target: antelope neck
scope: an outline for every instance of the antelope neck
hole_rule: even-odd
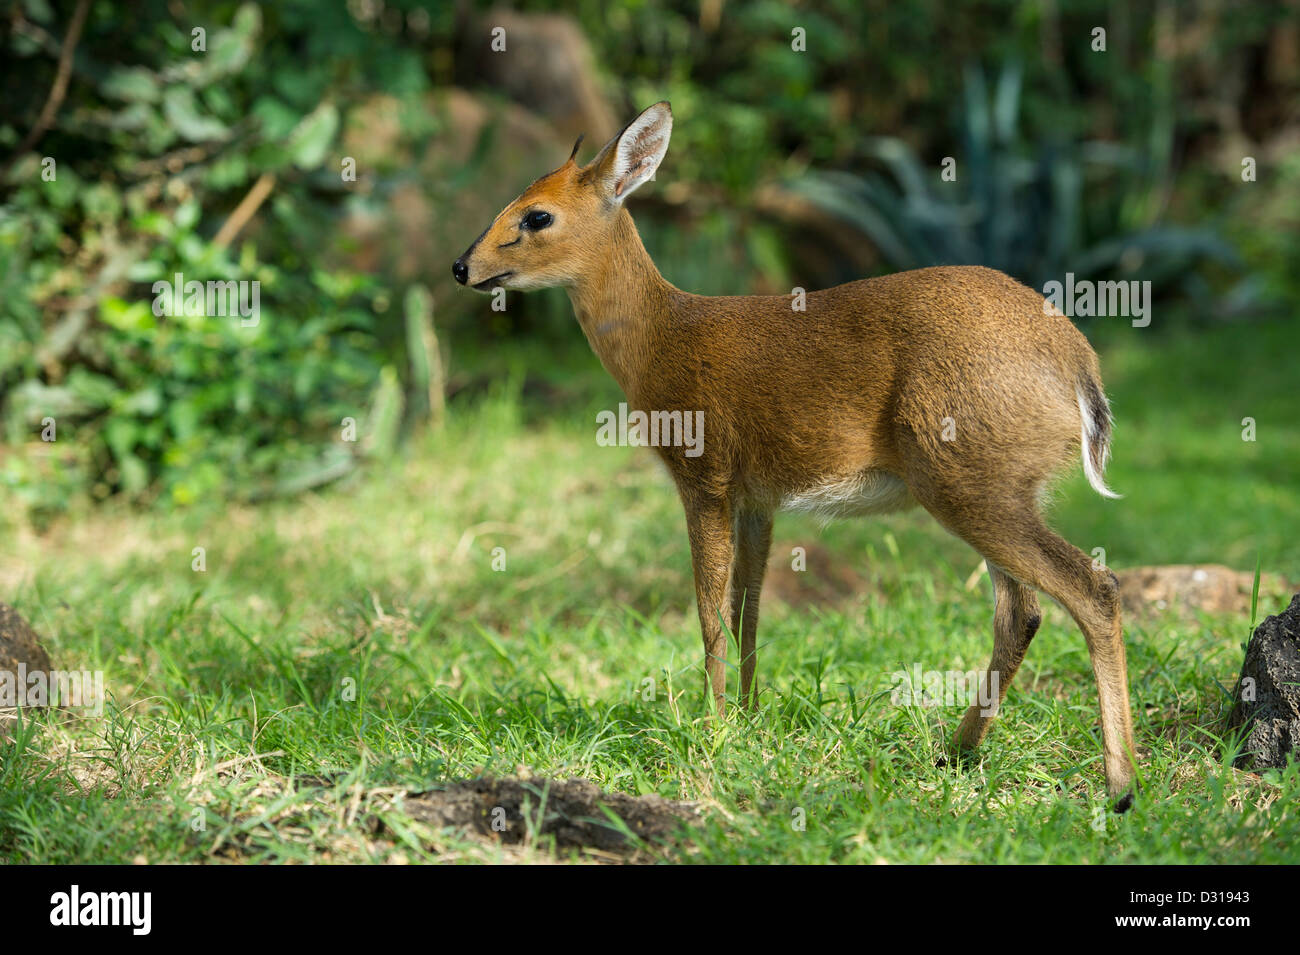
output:
[[[606,369],[629,397],[635,396],[644,369],[647,364],[658,324],[670,318],[674,288],[658,271],[641,241],[632,219],[626,208],[620,208],[606,247],[609,251],[585,274],[567,289],[579,323],[591,347]]]

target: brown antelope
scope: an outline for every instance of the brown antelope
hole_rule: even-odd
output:
[[[565,165],[538,180],[503,210],[452,267],[456,281],[480,291],[565,286],[586,339],[636,411],[703,412],[704,450],[659,446],[685,508],[709,687],[719,715],[724,707],[727,634],[720,614],[728,609],[731,633],[740,635],[740,699],[753,707],[759,595],[768,559],[774,512],[783,507],[834,516],[872,515],[920,505],[985,558],[995,591],[994,646],[979,697],[997,704],[970,706],[954,740],[963,752],[979,745],[1041,621],[1035,589],[1060,601],[1084,633],[1098,686],[1107,789],[1121,811],[1131,805],[1135,758],[1116,577],[1048,528],[1039,513],[1045,488],[1080,453],[1087,480],[1102,496],[1115,497],[1102,481],[1112,429],[1096,356],[1083,335],[1039,294],[999,272],[981,267],[934,267],[855,282],[808,294],[799,312],[790,296],[701,296],[682,291],[661,277],[640,239],[624,200],[655,173],[668,147],[673,120],[668,102],[646,109],[583,167],[575,163],[581,137]]]

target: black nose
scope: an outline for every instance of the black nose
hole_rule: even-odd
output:
[[[453,276],[458,283],[462,285],[466,284],[468,277],[468,267],[462,260],[458,259],[454,263],[452,267]]]

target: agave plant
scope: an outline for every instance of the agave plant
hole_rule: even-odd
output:
[[[864,144],[864,153],[875,168],[858,173],[828,171],[806,174],[790,186],[862,231],[890,266],[898,270],[945,264],[977,264],[997,268],[1037,288],[1073,272],[1076,278],[1149,278],[1155,290],[1179,284],[1202,295],[1203,284],[1195,267],[1207,259],[1235,267],[1238,256],[1213,230],[1150,223],[1134,228],[1126,221],[1126,210],[1157,207],[1149,195],[1164,170],[1153,156],[1113,143],[1023,142],[1018,131],[1022,72],[1013,65],[1003,68],[990,101],[983,72],[968,68],[960,124],[955,180],[945,181],[934,166],[922,163],[910,146],[897,138],[873,137]],[[1084,188],[1096,182],[1102,187],[1090,195]]]

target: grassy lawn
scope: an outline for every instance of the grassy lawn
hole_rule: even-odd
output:
[[[23,862],[489,861],[549,858],[543,839],[508,849],[432,829],[400,811],[400,794],[482,774],[588,777],[605,789],[698,801],[701,824],[660,859],[708,862],[1300,862],[1300,776],[1294,768],[1262,778],[1234,770],[1224,724],[1250,621],[1244,616],[1128,622],[1129,670],[1145,793],[1132,813],[1106,814],[1095,690],[1083,637],[1054,603],[976,765],[962,768],[942,757],[963,708],[896,706],[890,674],[903,669],[968,671],[984,665],[991,647],[991,588],[963,586],[979,559],[920,512],[825,527],[786,515],[778,519],[774,560],[789,563],[793,547],[815,548],[862,581],[861,591],[816,605],[766,604],[760,635],[761,709],[711,732],[705,724],[701,658],[683,517],[668,480],[648,450],[597,447],[593,413],[621,400],[591,357],[545,412],[527,413],[511,385],[455,403],[446,430],[414,443],[400,460],[320,493],[261,507],[144,515],[113,509],[12,538],[0,551],[0,592],[34,625],[60,667],[105,671],[105,715],[37,714],[0,753],[0,861]],[[1097,332],[1118,425],[1109,483],[1126,497],[1104,502],[1075,474],[1059,489],[1052,522],[1085,551],[1102,546],[1112,567],[1207,561],[1300,577],[1300,425],[1288,355],[1295,332],[1283,325],[1227,327],[1179,338],[1116,325]],[[501,366],[532,367],[529,353],[502,351]],[[1254,418],[1257,441],[1242,441],[1244,417]],[[193,548],[205,548],[206,571],[192,570]]]

